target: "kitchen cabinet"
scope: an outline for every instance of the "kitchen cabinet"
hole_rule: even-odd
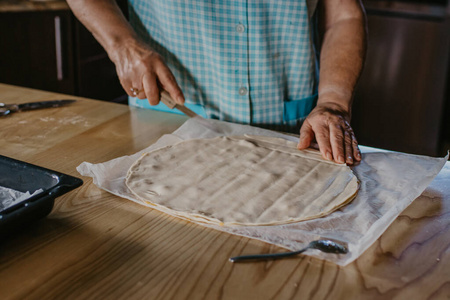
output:
[[[360,144],[392,150],[433,156],[444,155],[446,151],[444,144],[450,140],[450,113],[447,87],[448,82],[450,43],[450,19],[445,5],[415,4],[392,1],[364,1],[368,18],[368,52],[364,70],[355,94],[352,123]]]
[[[72,33],[73,21],[69,11],[53,11],[49,12],[36,12],[2,13],[0,19],[0,82],[64,93],[75,94],[75,72],[73,56],[73,38]]]
[[[116,74],[114,65],[109,59],[106,53],[79,21],[74,16],[64,1],[57,9],[35,9],[39,4],[23,9],[0,9],[0,82],[51,91],[117,102],[126,102],[126,96]]]

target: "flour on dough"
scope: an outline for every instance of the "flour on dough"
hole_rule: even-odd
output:
[[[358,189],[358,181],[348,166],[327,161],[322,159],[319,152],[311,150],[298,150],[295,143],[281,139],[257,136],[238,136],[188,140],[144,154],[129,168],[126,183],[131,192],[141,201],[159,210],[182,218],[199,222],[223,225],[275,225],[309,220],[327,215],[348,203],[355,197]]]

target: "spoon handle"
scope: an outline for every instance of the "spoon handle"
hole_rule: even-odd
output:
[[[252,260],[252,261],[259,260],[270,260],[294,256],[303,252],[310,248],[309,246],[306,247],[300,250],[291,252],[275,253],[269,254],[249,255],[239,256],[228,258],[232,262],[240,262]]]

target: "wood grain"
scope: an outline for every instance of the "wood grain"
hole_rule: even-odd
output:
[[[246,264],[230,264],[227,257],[247,253],[259,253],[281,250],[276,247],[258,241],[219,232],[180,220],[117,197],[97,188],[89,178],[83,178],[85,182],[83,186],[57,199],[53,211],[48,217],[2,241],[0,245],[0,299],[339,299],[450,299],[450,183],[450,167],[448,163],[427,190],[403,212],[374,245],[367,250],[354,264],[344,267],[306,256],[272,262],[262,262]],[[187,119],[183,116],[129,108],[121,105],[79,98],[75,104],[61,108],[19,113],[0,120],[0,153],[49,168],[77,176],[76,167],[82,161],[99,162],[134,153],[156,141],[162,134],[172,132]],[[8,103],[59,98],[63,95],[15,87],[0,84],[0,93],[4,102]]]

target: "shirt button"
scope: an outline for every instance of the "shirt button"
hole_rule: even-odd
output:
[[[241,87],[239,90],[239,95],[243,96],[247,94],[248,91],[246,87]]]
[[[235,28],[238,33],[243,33],[245,31],[245,27],[241,24],[239,24],[235,27],[237,28]]]

